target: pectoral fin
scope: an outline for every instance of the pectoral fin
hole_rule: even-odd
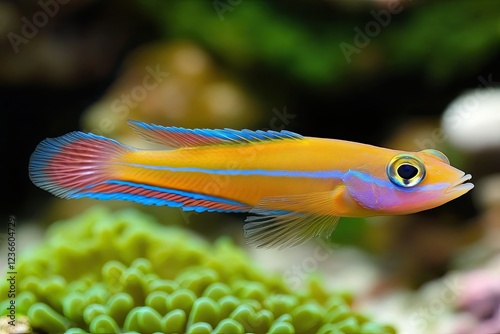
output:
[[[328,236],[332,233],[340,217],[332,213],[333,200],[336,196],[336,192],[341,190],[331,191],[281,197],[265,197],[253,208],[249,212],[255,215],[250,216],[245,220],[244,231],[244,235],[248,242],[255,244],[259,247],[270,248],[278,248],[280,249],[300,245],[315,237],[323,235]]]

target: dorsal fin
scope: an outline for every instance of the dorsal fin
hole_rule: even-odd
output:
[[[149,124],[129,119],[128,123],[132,129],[138,133],[142,137],[149,141],[174,148],[200,146],[219,145],[217,144],[247,143],[271,140],[294,139],[302,139],[303,137],[299,134],[284,130],[279,132],[270,130],[266,131],[260,130],[255,131],[246,129],[242,130],[226,129],[189,129],[178,127],[166,127],[159,125]]]

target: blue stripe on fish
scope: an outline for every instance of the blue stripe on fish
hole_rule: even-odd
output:
[[[394,184],[388,179],[381,179],[374,176],[368,173],[352,170],[351,169],[348,173],[344,173],[344,175],[348,175],[348,177],[355,177],[360,179],[367,183],[372,183],[379,187],[394,188]],[[398,191],[409,192],[424,192],[433,191],[446,188],[450,185],[447,183],[438,183],[430,185],[419,185],[419,187],[411,188],[398,187]]]
[[[279,170],[262,170],[258,169],[254,170],[248,170],[236,169],[232,170],[226,169],[208,169],[192,167],[180,167],[158,166],[141,164],[127,163],[128,166],[157,170],[163,170],[173,172],[190,172],[211,174],[224,175],[250,175],[271,176],[296,177],[330,179],[342,178],[345,173],[337,170],[317,171],[301,171]]]

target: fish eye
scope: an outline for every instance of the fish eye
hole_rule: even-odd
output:
[[[449,159],[448,158],[445,154],[438,150],[434,149],[426,149],[421,152],[432,154],[433,155],[442,161],[449,165],[450,163]]]
[[[400,154],[391,159],[391,160],[387,166],[387,174],[391,182],[396,185],[407,188],[416,186],[424,179],[425,175],[425,168],[421,160],[414,156],[407,154]]]

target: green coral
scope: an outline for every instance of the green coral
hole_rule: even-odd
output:
[[[17,315],[27,315],[34,331],[80,333],[84,332],[101,333],[132,332],[147,333],[347,333],[395,333],[392,327],[376,323],[351,310],[346,299],[340,295],[327,293],[317,281],[310,280],[309,288],[302,292],[292,292],[279,277],[260,272],[239,248],[225,237],[212,244],[183,228],[160,225],[151,217],[132,209],[113,212],[101,207],[96,207],[73,219],[55,223],[49,228],[44,244],[22,255],[17,267]],[[4,279],[0,286],[0,295],[7,296],[8,284]],[[4,316],[9,300],[4,300],[0,306]]]

